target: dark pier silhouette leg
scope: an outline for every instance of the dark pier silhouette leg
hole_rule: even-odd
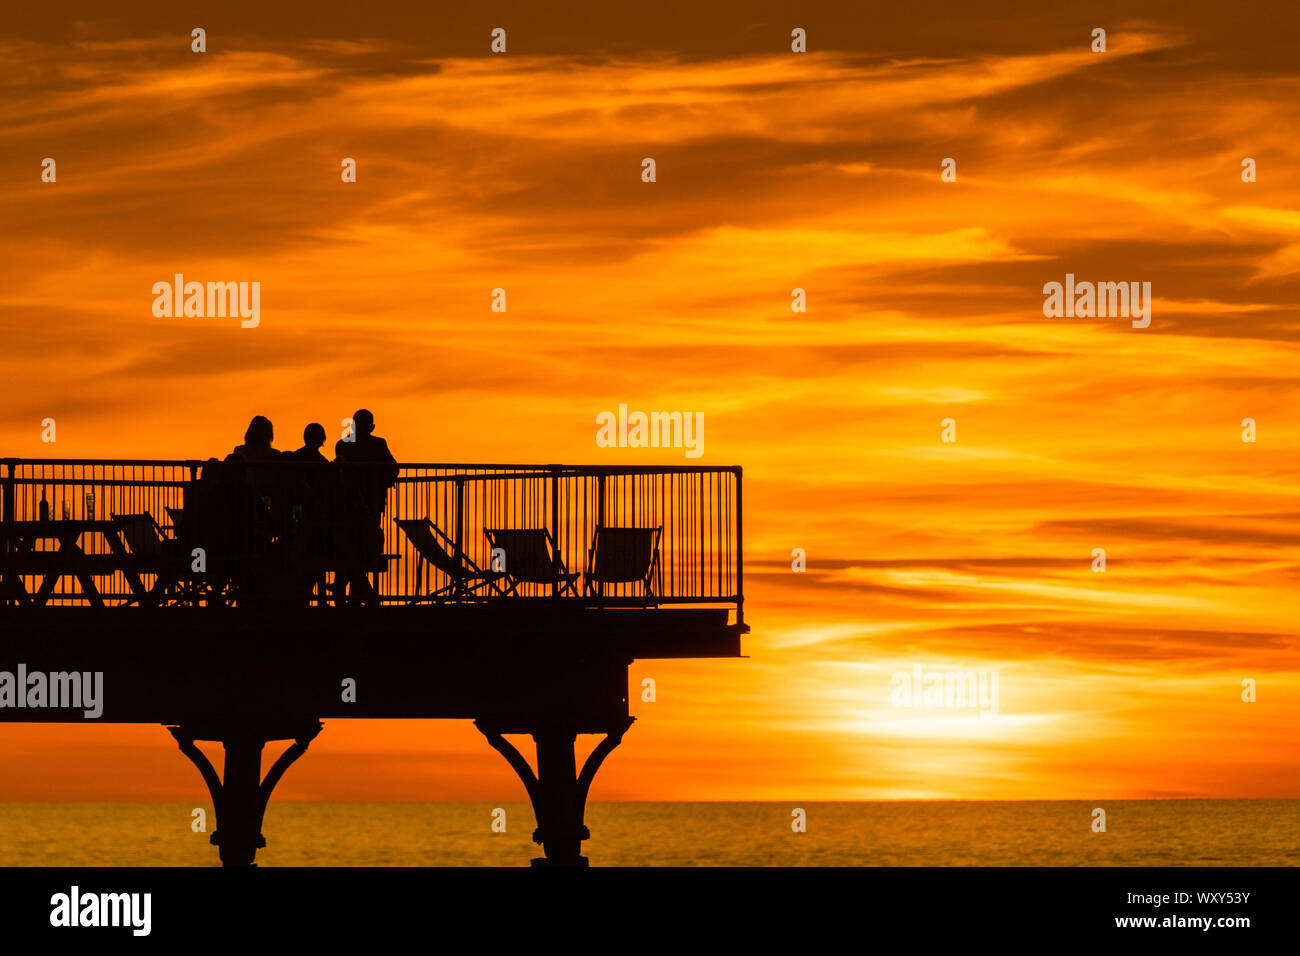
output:
[[[587,758],[580,773],[576,769],[575,744],[578,731],[573,724],[560,721],[549,721],[528,732],[534,739],[537,753],[537,774],[516,747],[504,738],[505,728],[477,719],[474,723],[492,746],[506,758],[525,785],[537,822],[532,840],[543,847],[544,856],[531,861],[533,866],[585,867],[589,860],[581,854],[582,841],[591,837],[585,823],[585,806],[591,782],[606,757],[619,743],[635,718],[627,717],[606,731],[606,735]]]
[[[319,721],[313,720],[290,729],[267,730],[254,723],[197,729],[184,724],[167,728],[177,742],[181,750],[198,768],[211,794],[216,818],[216,826],[209,841],[218,847],[221,864],[226,867],[254,867],[256,851],[266,845],[261,829],[265,810],[273,789],[290,765],[302,755],[323,727]],[[195,744],[196,740],[219,740],[225,748],[224,782],[207,757]],[[267,742],[286,739],[295,741],[277,758],[263,780],[261,774],[261,756]]]

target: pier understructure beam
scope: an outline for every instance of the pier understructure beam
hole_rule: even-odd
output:
[[[503,755],[523,781],[535,814],[537,825],[532,840],[543,847],[544,856],[531,861],[533,866],[586,867],[589,859],[582,855],[582,841],[591,837],[585,822],[585,806],[592,779],[605,759],[621,741],[635,718],[626,716],[603,731],[605,735],[585,761],[580,772],[576,769],[575,744],[579,729],[571,722],[542,720],[525,732],[534,738],[537,757],[536,774],[521,753],[503,734],[514,731],[484,720],[476,720],[475,725],[486,737],[491,746]]]
[[[167,727],[182,751],[198,768],[210,792],[216,816],[216,825],[209,842],[218,847],[222,867],[255,867],[256,851],[267,844],[261,830],[265,810],[273,790],[285,772],[306,750],[323,726],[317,719],[285,727],[252,721],[200,727],[184,724]],[[224,780],[220,777],[207,757],[196,745],[197,740],[220,741],[225,749]],[[262,751],[268,742],[292,739],[292,744],[276,759],[263,779],[261,773]]]

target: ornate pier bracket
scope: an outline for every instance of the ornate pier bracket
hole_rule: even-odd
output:
[[[209,841],[218,848],[223,867],[254,867],[256,851],[267,844],[261,830],[265,810],[273,790],[289,766],[302,756],[324,725],[314,719],[290,729],[267,730],[250,723],[200,729],[184,724],[167,728],[177,742],[182,753],[193,762],[201,774],[212,797],[216,818],[216,826]],[[195,744],[195,740],[213,740],[222,742],[225,752],[224,781],[206,756]],[[261,756],[266,743],[286,739],[294,741],[275,761],[263,779],[261,775]]]
[[[576,770],[575,743],[578,730],[562,722],[544,722],[529,733],[534,739],[537,755],[537,773],[533,772],[528,762],[516,747],[504,738],[505,728],[477,719],[474,724],[485,736],[491,746],[503,755],[524,783],[538,824],[532,840],[543,847],[544,856],[531,861],[533,866],[587,867],[589,861],[581,853],[582,841],[591,837],[585,822],[585,805],[592,780],[605,759],[621,741],[635,718],[626,717],[605,732],[605,736],[589,755],[580,772]]]

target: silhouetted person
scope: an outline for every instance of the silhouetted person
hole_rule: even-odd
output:
[[[247,464],[241,456],[231,455],[223,463],[211,458],[203,467],[199,478],[186,498],[184,513],[184,532],[188,544],[205,549],[206,579],[213,587],[208,600],[209,604],[223,590],[225,581],[233,584],[241,598],[264,589],[265,575],[259,573],[257,556],[265,555],[270,543],[272,532],[271,516],[265,503],[247,480]]]
[[[303,438],[304,443],[302,447],[286,454],[295,460],[323,464],[327,464],[328,460],[320,451],[326,440],[326,433],[324,427],[318,423],[311,423],[304,429]]]
[[[373,434],[375,426],[372,413],[364,408],[354,412],[352,435],[335,443],[336,462],[342,464],[341,476],[345,507],[355,509],[352,525],[352,544],[350,559],[340,571],[335,587],[336,602],[342,603],[344,588],[351,584],[350,602],[372,603],[376,597],[366,573],[377,566],[383,549],[381,520],[386,504],[388,490],[395,482],[399,472],[396,461],[383,439]]]
[[[272,423],[267,417],[258,415],[252,419],[245,433],[244,443],[235,447],[233,454],[241,457],[246,461],[250,462],[271,459],[279,456],[280,452],[272,447],[274,436]]]
[[[235,465],[244,482],[262,503],[270,517],[270,535],[254,534],[249,541],[258,545],[257,551],[246,556],[246,564],[257,582],[265,582],[276,562],[273,546],[276,540],[282,539],[291,522],[293,492],[290,476],[286,476],[280,464],[282,453],[273,447],[274,434],[272,422],[260,414],[252,419],[245,433],[243,444],[236,446],[226,463]]]
[[[226,462],[240,460],[248,466],[242,470],[248,483],[270,506],[277,494],[279,483],[275,469],[265,464],[281,457],[282,453],[274,448],[272,444],[274,438],[273,425],[267,417],[258,415],[252,419],[245,433],[244,443],[236,446]]]
[[[377,517],[385,509],[387,489],[394,484],[399,472],[398,466],[384,439],[373,434],[375,426],[372,412],[360,408],[353,416],[353,434],[348,438],[340,439],[335,446],[336,461],[352,464],[368,465],[373,467],[357,472],[364,476],[358,486],[365,496],[366,502]]]
[[[340,537],[331,531],[331,517],[337,518],[339,502],[339,475],[320,450],[326,440],[326,431],[321,424],[312,422],[304,428],[302,448],[284,452],[281,461],[283,488],[282,498],[288,506],[288,523],[285,529],[292,576],[288,589],[299,599],[309,599],[316,582],[324,583],[324,569],[336,565]]]

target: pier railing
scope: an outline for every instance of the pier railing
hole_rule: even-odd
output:
[[[214,461],[0,459],[0,602],[5,606],[239,605],[281,601],[330,607],[364,590],[370,604],[498,602],[543,599],[601,607],[726,606],[743,615],[741,471],[738,467],[402,464],[393,483],[366,466],[306,464],[279,459],[232,465]]]

